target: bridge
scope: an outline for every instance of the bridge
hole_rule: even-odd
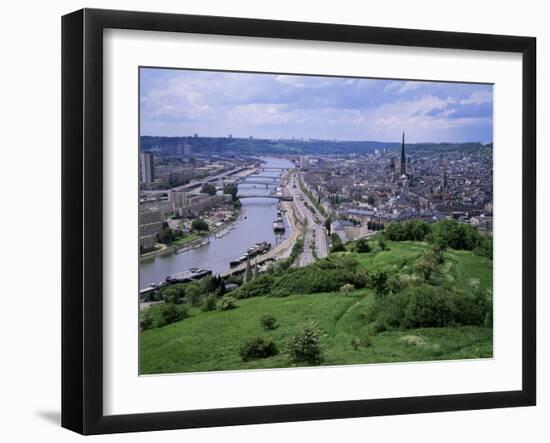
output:
[[[280,175],[276,176],[254,175],[256,174],[252,175],[251,175],[240,178],[239,181],[241,181],[251,179],[269,179],[274,181],[282,179]]]
[[[291,196],[283,196],[271,194],[264,195],[258,194],[253,194],[251,195],[238,195],[236,196],[240,199],[255,198],[268,198],[277,199],[281,201],[293,201],[293,197]]]
[[[274,187],[278,186],[278,183],[273,182],[257,181],[248,180],[246,181],[240,182],[241,185],[261,185],[266,187],[266,188],[270,187]]]
[[[288,170],[292,168],[286,167],[260,167],[258,168],[262,171],[281,171],[283,172]]]

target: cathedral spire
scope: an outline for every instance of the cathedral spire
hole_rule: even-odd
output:
[[[406,167],[405,148],[405,133],[403,130],[402,140],[401,153],[400,172],[401,175],[406,175]]]

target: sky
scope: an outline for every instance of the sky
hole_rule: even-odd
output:
[[[140,101],[141,135],[166,136],[188,136],[196,133],[200,136],[223,137],[229,136],[277,139],[288,138],[387,141],[399,141],[404,130],[408,142],[493,142],[493,85],[458,83],[335,77],[181,70],[175,69],[142,68],[140,72]]]

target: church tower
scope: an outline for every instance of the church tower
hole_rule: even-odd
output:
[[[405,148],[405,135],[403,131],[402,140],[401,153],[400,172],[401,176],[404,175],[406,175],[406,167]]]

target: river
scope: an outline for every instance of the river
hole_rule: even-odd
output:
[[[271,243],[272,247],[288,237],[290,229],[285,220],[286,229],[284,234],[275,234],[272,227],[272,223],[277,217],[278,200],[271,198],[241,198],[242,208],[241,217],[232,225],[232,229],[225,235],[219,238],[211,234],[209,244],[198,248],[166,256],[156,257],[141,263],[139,270],[140,288],[144,288],[155,282],[163,281],[168,275],[195,267],[212,270],[215,275],[229,270],[229,262],[245,254],[248,247],[257,242],[266,241]],[[250,195],[266,195],[273,191],[273,187],[267,189],[262,185],[241,183],[239,187],[239,196]],[[264,168],[289,168],[294,166],[289,160],[272,158],[264,158]],[[261,176],[280,177],[281,171],[274,170],[264,170],[256,174]],[[248,177],[254,182],[254,174]],[[259,177],[256,181],[266,181]]]

